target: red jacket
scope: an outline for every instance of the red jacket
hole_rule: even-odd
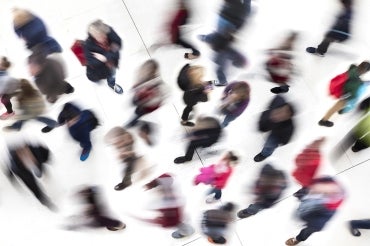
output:
[[[226,183],[228,180],[232,172],[232,168],[229,166],[225,166],[226,168],[226,170],[222,172],[218,173],[215,173],[214,179],[212,183],[212,186],[218,189],[223,189],[225,187]],[[217,169],[216,167],[215,169]]]
[[[311,183],[320,164],[321,160],[321,158],[319,150],[317,149],[306,148],[296,157],[295,161],[297,168],[293,171],[292,175],[301,185],[305,187],[311,184]]]

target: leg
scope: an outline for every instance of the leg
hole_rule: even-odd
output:
[[[213,203],[217,201],[221,198],[222,192],[221,190],[214,187],[213,187],[209,190],[208,195],[214,194],[214,196],[212,197],[210,197],[206,199],[206,203]]]
[[[111,75],[107,78],[107,82],[108,86],[114,90],[117,94],[122,94],[123,92],[123,91],[122,87],[117,84],[116,83],[116,69],[111,69]]]
[[[135,164],[136,160],[136,157],[132,157],[125,159],[126,166],[124,176],[122,182],[115,186],[114,190],[122,190],[126,188],[132,184],[132,182],[131,177],[134,171]]]
[[[268,137],[262,150],[261,153],[264,157],[267,157],[271,155],[278,146],[279,145],[278,140],[274,136],[270,134]]]
[[[232,48],[229,48],[226,50],[227,54],[227,59],[231,61],[233,65],[239,68],[240,68],[246,65],[246,59],[241,53],[236,50]]]
[[[217,32],[221,34],[222,35],[227,36],[231,34],[236,32],[237,29],[235,25],[232,24],[232,23],[221,17],[218,18],[217,28]]]
[[[326,53],[329,46],[334,40],[331,38],[325,37],[322,42],[318,45],[316,52],[322,55]]]
[[[5,94],[3,95],[2,95],[1,99],[1,103],[3,103],[3,104],[6,108],[8,114],[10,114],[14,112],[12,108],[12,104],[10,100],[11,98],[12,97],[6,94]]]
[[[224,119],[221,125],[223,129],[224,128],[227,126],[228,126],[228,124],[236,119],[238,117],[233,116],[235,115],[227,114]]]
[[[312,234],[321,230],[321,229],[313,227],[307,226],[306,228],[302,229],[298,235],[296,236],[296,240],[300,242],[303,241],[304,241]]]
[[[370,219],[367,219],[363,220],[351,220],[350,223],[350,232],[351,232],[353,236],[360,236],[361,234],[361,232],[357,229],[370,229]]]
[[[184,122],[187,122],[189,117],[190,112],[193,110],[194,104],[187,104],[183,111],[181,118]]]
[[[17,130],[17,131],[21,130],[23,123],[27,120],[19,120],[17,121],[11,125],[4,128],[6,130]]]
[[[54,128],[58,126],[58,123],[54,120],[50,118],[41,116],[39,116],[35,118],[36,120],[46,124],[49,127],[53,129]]]
[[[138,121],[144,114],[143,109],[141,107],[137,107],[135,111],[135,116],[131,119],[129,123],[127,123],[125,127],[131,127],[135,126],[138,122]]]
[[[329,121],[329,120],[333,114],[337,112],[343,108],[346,104],[346,100],[338,100],[327,112],[324,116],[319,122],[319,125],[328,126],[333,126],[333,123]]]
[[[227,83],[227,79],[225,74],[224,71],[226,68],[227,63],[227,59],[225,51],[218,51],[218,52],[215,57],[214,60],[217,66],[216,71],[217,78],[218,80],[218,84],[215,83],[215,85],[226,85]]]
[[[200,54],[199,50],[198,50],[192,45],[180,38],[179,38],[176,43],[176,44],[180,45],[185,48],[193,50],[192,51],[192,55],[198,57],[196,56],[200,56]]]

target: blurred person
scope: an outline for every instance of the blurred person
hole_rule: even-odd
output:
[[[315,140],[306,147],[295,159],[296,168],[293,170],[292,175],[298,183],[303,187],[293,194],[293,195],[299,199],[300,199],[306,195],[308,191],[308,188],[315,176],[319,167],[320,167],[322,158],[321,159],[321,154],[320,149],[326,138],[322,137]]]
[[[16,79],[8,75],[8,70],[11,65],[11,63],[8,59],[7,57],[1,57],[0,64],[0,92],[1,102],[5,107],[7,111],[4,113],[0,115],[0,120],[5,120],[10,118],[15,115],[14,111],[13,110],[13,106],[11,102],[11,98],[14,96],[16,91],[19,90],[19,81]]]
[[[36,85],[42,94],[46,95],[46,100],[50,103],[55,103],[60,95],[65,94],[69,94],[74,92],[74,88],[67,82],[65,80],[66,75],[63,66],[56,60],[45,57],[42,51],[37,51],[28,57],[28,66],[30,74],[34,77],[34,81]]]
[[[62,48],[60,45],[53,37],[49,36],[48,31],[44,22],[42,19],[29,11],[25,9],[18,8],[14,8],[12,13],[13,15],[13,22],[14,30],[18,37],[24,40],[26,45],[27,49],[32,50],[38,45],[42,46],[46,54],[49,55],[55,53],[62,53]]]
[[[225,237],[229,226],[233,219],[233,212],[235,208],[233,203],[229,202],[223,205],[216,209],[211,209],[204,212],[203,215],[201,224],[202,232],[208,237],[208,241],[215,244],[225,244],[227,241]]]
[[[126,127],[132,127],[136,125],[141,117],[154,111],[158,109],[162,104],[164,100],[165,94],[164,81],[160,78],[159,69],[159,65],[157,61],[152,59],[148,60],[139,68],[138,73],[137,80],[133,86],[133,92],[134,94],[132,102],[136,107],[135,111],[135,115],[126,125]]]
[[[72,217],[75,222],[67,226],[67,229],[71,230],[75,230],[82,227],[88,227],[97,228],[104,227],[111,231],[115,231],[125,229],[126,227],[125,223],[121,222],[120,220],[114,219],[108,214],[107,209],[104,201],[103,203],[101,188],[97,186],[87,186],[82,188],[76,193],[78,197],[82,202],[85,207],[83,213],[80,215],[74,216]]]
[[[238,217],[243,219],[256,214],[262,210],[269,208],[274,205],[281,196],[283,192],[287,186],[287,179],[285,173],[281,170],[275,168],[269,164],[265,164],[262,168],[258,178],[255,182],[253,194],[255,195],[254,203],[250,204],[247,208],[240,210],[237,214]]]
[[[200,56],[200,52],[191,44],[184,40],[183,36],[181,33],[181,27],[187,24],[189,19],[190,13],[190,9],[186,0],[179,0],[178,3],[178,7],[174,16],[170,23],[169,28],[171,43],[179,45],[187,49],[191,49],[192,53],[185,53],[184,58],[189,59],[195,59],[199,57]]]
[[[16,98],[18,105],[18,107],[21,112],[20,114],[16,116],[16,122],[9,126],[4,127],[4,131],[10,131],[14,130],[16,131],[20,131],[24,123],[29,120],[34,119],[48,125],[40,130],[45,133],[50,131],[57,127],[58,123],[54,120],[50,118],[41,115],[45,113],[45,103],[40,93],[37,89],[33,88],[29,81],[25,79],[20,79],[20,91],[16,93]]]
[[[219,15],[216,31],[207,35],[199,35],[200,40],[209,44],[215,53],[213,60],[217,66],[216,71],[218,81],[214,81],[216,86],[226,86],[228,82],[225,74],[228,64],[229,59],[233,65],[239,68],[244,67],[247,62],[243,54],[242,54],[231,46],[235,39],[235,35],[244,25],[246,20],[250,13],[251,7],[251,0],[224,0],[224,3],[221,8]]]
[[[36,176],[39,178],[43,175],[44,171],[44,164],[48,162],[50,158],[50,153],[49,148],[39,143],[22,143],[16,146],[8,146],[10,164],[8,166],[8,171],[7,175],[13,183],[15,181],[14,176],[18,177],[23,182],[39,201],[42,204],[47,207],[51,210],[55,210],[56,208],[54,204],[50,200],[39,185],[37,181],[34,176]]]
[[[84,43],[84,53],[87,61],[86,68],[86,74],[88,79],[93,82],[98,82],[103,79],[106,79],[109,87],[113,89],[118,94],[122,94],[123,90],[121,86],[117,84],[115,74],[119,64],[120,56],[120,51],[122,47],[122,40],[114,30],[113,28],[106,24],[101,20],[97,20],[88,25],[88,37]]]
[[[340,0],[341,8],[342,8],[334,23],[330,29],[325,35],[323,41],[316,47],[318,48],[313,47],[309,47],[305,50],[309,53],[312,53],[317,55],[323,57],[327,51],[329,46],[333,42],[343,42],[351,37],[351,24],[353,17],[353,10],[352,12],[353,0]]]
[[[294,66],[292,61],[294,57],[292,53],[294,44],[298,36],[297,32],[291,32],[280,45],[276,48],[268,50],[268,54],[269,56],[265,64],[266,69],[269,74],[270,79],[275,83],[280,85],[271,89],[271,92],[276,94],[288,92],[289,90],[289,83],[292,75],[294,71]]]
[[[225,0],[220,10],[218,20],[216,31],[222,35],[226,36],[231,33],[235,33],[243,27],[251,11],[251,0]]]
[[[80,161],[85,161],[89,156],[92,146],[90,135],[91,131],[95,129],[99,125],[99,121],[91,110],[81,110],[78,106],[74,104],[69,102],[64,105],[61,111],[58,116],[58,124],[62,125],[66,124],[68,128],[68,131],[71,137],[79,143],[82,150],[80,157]]]
[[[150,219],[137,218],[144,221],[162,226],[164,228],[168,228],[175,227],[178,229],[172,233],[172,238],[181,238],[189,236],[194,233],[194,229],[189,225],[184,222],[184,215],[183,211],[184,207],[184,202],[176,189],[175,183],[175,179],[172,174],[167,173],[163,173],[145,185],[145,190],[150,190],[154,188],[158,191],[159,197],[158,202],[152,204],[155,211],[159,213],[157,217]]]
[[[353,152],[357,152],[361,151],[370,147],[370,113],[369,115],[370,109],[370,96],[361,102],[359,106],[359,110],[364,114],[355,125],[344,137],[336,146],[333,150],[332,156],[334,161],[335,161],[345,153],[350,147]]]
[[[340,114],[346,113],[350,111],[354,108],[357,103],[359,99],[365,91],[367,82],[365,82],[359,77],[361,76],[369,71],[370,71],[370,63],[367,61],[363,61],[358,65],[352,64],[346,72],[346,73],[340,74],[346,76],[343,82],[339,99],[326,113],[322,119],[318,123],[320,126],[331,127],[335,124],[329,120],[333,114],[337,112]],[[332,79],[338,78],[341,75],[339,75]]]
[[[138,157],[134,149],[134,139],[131,133],[124,128],[120,127],[114,127],[108,131],[108,132],[105,136],[105,141],[109,144],[113,145],[118,153],[118,157],[125,166],[123,178],[121,182],[113,188],[118,191],[122,190],[128,187],[132,184],[132,177],[133,172],[137,169],[137,161]]]
[[[370,229],[370,219],[362,219],[360,220],[350,220],[349,223],[349,229],[352,235],[357,237],[361,236],[361,233],[359,229]]]
[[[219,109],[221,113],[225,116],[221,125],[224,129],[231,122],[240,116],[244,111],[248,105],[250,100],[250,87],[248,83],[243,81],[234,81],[225,87],[223,94],[221,98],[221,105]]]
[[[345,196],[344,190],[338,182],[333,177],[325,176],[316,178],[313,180],[308,188],[308,194],[302,198],[301,202],[297,210],[297,214],[301,220],[302,220],[306,223],[305,228],[301,230],[297,236],[289,239],[284,243],[287,245],[296,245],[308,239],[311,234],[321,231],[327,223],[334,215],[344,200]]]
[[[200,169],[200,174],[197,175],[194,180],[194,184],[197,185],[200,183],[204,183],[211,186],[211,188],[208,192],[208,196],[212,195],[212,197],[207,198],[206,203],[213,203],[221,199],[222,191],[231,175],[233,171],[233,166],[238,162],[238,157],[234,155],[233,151],[228,151],[222,158],[222,159],[215,164],[209,165],[211,166],[204,167]]]
[[[186,64],[181,70],[178,76],[177,81],[178,85],[184,92],[183,96],[183,100],[186,106],[183,111],[181,118],[182,119],[181,123],[182,125],[191,127],[194,126],[194,123],[188,120],[189,116],[192,111],[194,106],[199,102],[204,102],[208,101],[208,94],[211,88],[209,82],[205,82],[202,80],[204,76],[204,67]]]
[[[288,102],[282,96],[278,95],[273,98],[267,110],[262,113],[259,120],[259,131],[264,132],[269,132],[267,139],[261,152],[254,157],[254,161],[259,162],[264,160],[271,155],[278,146],[287,144],[290,140],[294,132],[295,127],[293,119],[295,112],[293,105]]]
[[[188,133],[186,137],[188,141],[188,144],[186,150],[185,156],[181,156],[174,159],[174,164],[179,164],[190,161],[192,160],[195,150],[200,147],[204,148],[209,147],[216,143],[219,139],[222,133],[222,129],[220,124],[218,120],[212,117],[199,117],[196,122],[195,127]]]

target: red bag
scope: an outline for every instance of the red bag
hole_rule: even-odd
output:
[[[338,75],[331,79],[329,86],[329,91],[330,95],[335,96],[333,97],[340,98],[343,94],[343,88],[346,81],[348,80],[349,76],[347,71],[343,73]]]
[[[84,41],[82,40],[75,40],[71,48],[72,51],[75,55],[81,64],[82,66],[86,66],[87,62],[84,53]]]

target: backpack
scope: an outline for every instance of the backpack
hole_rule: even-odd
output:
[[[340,74],[331,79],[329,86],[329,93],[336,98],[340,98],[343,94],[343,88],[345,84],[345,82],[347,82],[349,78],[349,75],[347,71],[345,72]]]
[[[84,41],[82,40],[75,40],[71,48],[72,51],[75,55],[81,64],[82,66],[86,66],[87,63],[86,58],[84,52]]]

